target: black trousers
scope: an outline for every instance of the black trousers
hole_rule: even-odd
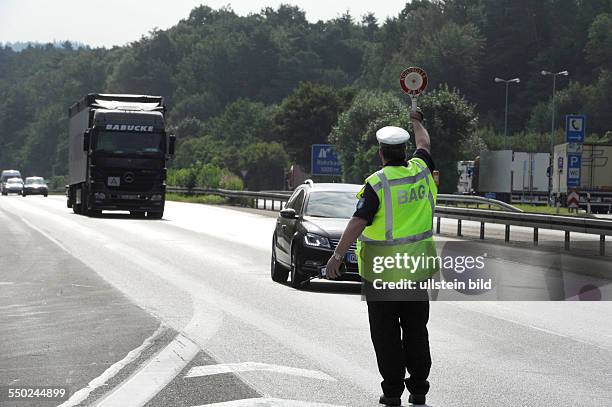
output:
[[[383,380],[381,384],[385,396],[396,397],[401,396],[405,386],[411,394],[423,395],[427,394],[429,387],[428,378],[431,366],[431,360],[428,337],[427,324],[429,317],[429,301],[368,301],[368,309],[371,337],[376,354],[378,367]],[[409,378],[405,380],[406,370],[409,374]]]

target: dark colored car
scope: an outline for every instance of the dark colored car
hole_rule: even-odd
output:
[[[324,183],[316,184],[309,180],[294,190],[284,209],[280,211],[272,241],[271,276],[274,281],[284,283],[291,274],[291,287],[300,288],[313,276],[317,276],[321,267],[326,265],[356,207],[357,200],[356,195],[362,186],[353,184],[339,184]],[[355,245],[353,245],[345,257],[346,271],[339,280],[350,281],[361,281],[358,272]]]
[[[48,192],[48,187],[45,181],[42,177],[26,177],[22,192],[22,196],[24,197],[28,195],[42,195],[47,198]]]

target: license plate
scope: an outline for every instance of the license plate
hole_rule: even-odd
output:
[[[121,199],[138,199],[138,195],[120,195]]]
[[[346,254],[346,261],[349,263],[357,263],[357,258],[356,253],[351,252]]]

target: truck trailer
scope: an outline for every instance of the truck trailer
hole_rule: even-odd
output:
[[[164,116],[166,111],[162,96],[104,94],[89,94],[69,108],[69,183],[66,188],[67,204],[75,213],[89,216],[98,215],[103,211],[129,211],[134,217],[162,218],[165,204],[166,168],[168,161],[174,153],[175,137],[166,134]]]
[[[498,151],[482,151],[480,156],[475,159],[474,164],[472,186],[475,194],[495,198],[510,203],[546,204],[548,200],[548,177],[547,172],[550,154],[544,153],[515,152],[511,150],[500,150]]]

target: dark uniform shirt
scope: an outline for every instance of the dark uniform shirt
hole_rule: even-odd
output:
[[[358,202],[356,211],[353,216],[358,217],[367,221],[367,225],[370,226],[376,213],[378,210],[380,203],[376,193],[369,183],[366,183],[363,195]],[[423,149],[417,149],[413,155],[413,158],[419,158],[423,160],[427,166],[431,173],[434,171],[435,167],[433,160],[429,152]],[[391,161],[384,165],[387,166],[407,166],[407,161]]]

